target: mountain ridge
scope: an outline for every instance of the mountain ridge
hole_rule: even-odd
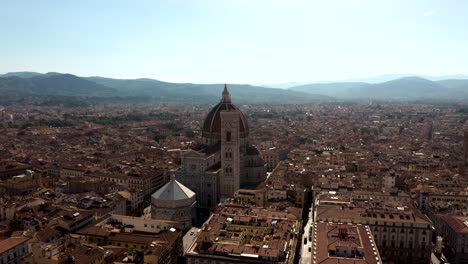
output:
[[[405,99],[468,99],[468,79],[458,79],[433,81],[423,78],[415,76],[410,76],[379,83],[369,83],[357,82],[314,84],[309,84],[288,88],[294,90],[311,93],[319,93],[330,96],[343,99]]]
[[[179,101],[206,102],[215,100],[219,100],[220,94],[223,88],[224,84],[208,84],[174,83],[160,81],[146,78],[134,79],[116,79],[101,77],[80,77],[70,74],[54,73],[38,74],[30,73],[26,74],[19,72],[0,76],[0,93],[5,95],[22,96],[75,96],[88,97],[92,96],[103,97],[142,97],[151,98],[155,101]],[[229,88],[234,99],[239,102],[253,102],[257,103],[287,101],[291,101],[304,102],[322,100],[332,100],[333,98],[326,96],[282,89],[258,87],[249,85],[245,85],[231,84]]]
[[[128,79],[118,79],[95,76],[91,77],[80,77],[66,73],[49,72],[44,74],[33,72],[15,72],[0,75],[0,93],[7,95],[27,96],[32,95],[37,96],[42,95],[49,96],[56,95],[60,96],[103,97],[144,97],[148,100],[162,101],[206,102],[217,100],[224,84],[171,83],[148,78]],[[379,83],[353,82],[320,83],[304,84],[285,89],[256,86],[247,84],[230,84],[229,88],[234,99],[240,103],[253,102],[257,103],[272,102],[306,102],[323,100],[346,99],[412,100],[421,99],[468,99],[468,79],[453,79],[432,81],[418,76],[406,76],[401,78]]]

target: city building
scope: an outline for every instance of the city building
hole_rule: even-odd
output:
[[[31,238],[25,237],[11,237],[0,241],[0,263],[7,264],[12,264],[21,263],[22,257],[28,253],[28,248],[27,241]]]
[[[118,192],[118,194],[125,198],[127,201],[127,207],[126,211],[129,213],[137,213],[144,209],[144,198],[143,191],[133,188],[128,188],[128,189],[121,191]]]
[[[16,203],[10,199],[0,198],[0,221],[9,220],[10,220],[14,219],[17,207]]]
[[[463,144],[464,148],[464,165],[467,166],[468,164],[468,131],[464,131],[464,146]]]
[[[150,197],[150,195],[160,187],[160,182],[156,182],[155,180],[161,178],[162,176],[161,174],[157,175],[149,175],[129,174],[110,173],[106,174],[99,175],[99,179],[110,182],[121,184],[129,188],[134,188],[142,191],[143,195],[145,199]]]
[[[312,264],[332,264],[336,263],[369,264],[383,264],[381,259],[370,228],[366,225],[328,223],[322,222],[315,222],[312,226],[311,244],[310,248]]]
[[[177,222],[126,216],[120,215],[112,215],[95,224],[87,227],[77,232],[78,235],[83,236],[87,243],[99,246],[112,246],[123,247],[128,250],[134,249],[142,251],[144,255],[143,262],[146,263],[169,264],[176,263],[178,258],[182,253],[182,238],[181,233],[182,223]]]
[[[9,179],[14,176],[20,175],[26,173],[26,171],[31,169],[31,166],[28,166],[28,165],[15,162],[5,161],[0,161],[0,180],[4,180]]]
[[[204,121],[202,131],[202,143],[186,151],[181,154],[181,168],[176,173],[177,179],[196,193],[197,207],[212,208],[221,200],[232,196],[242,186],[255,185],[263,181],[266,177],[266,165],[257,148],[249,143],[249,126],[247,120],[238,107],[232,104],[230,95],[225,85],[221,101],[211,109]]]
[[[173,174],[170,181],[153,194],[151,198],[151,218],[163,220],[176,221],[184,223],[184,228],[186,229],[190,228],[195,220],[195,207],[196,203],[195,198],[195,193],[176,180]]]
[[[6,118],[6,112],[4,107],[0,105],[0,124],[4,122],[5,122]]]
[[[337,223],[346,223],[368,225],[371,230],[383,261],[385,262],[404,263],[429,263],[432,249],[431,241],[433,233],[433,226],[429,219],[423,214],[409,204],[396,201],[389,201],[372,199],[366,200],[355,200],[349,193],[342,194],[334,192],[330,192],[317,195],[314,205],[314,218],[316,222],[319,221]]]
[[[13,176],[8,179],[0,181],[0,193],[4,193],[10,195],[22,195],[29,194],[35,191],[39,188],[41,183],[39,174],[31,170],[27,170],[22,174]]]
[[[196,240],[185,253],[188,264],[197,264],[204,263],[208,264],[223,263],[293,263],[298,243],[297,237],[300,231],[301,225],[300,210],[297,208],[283,208],[282,210],[271,208],[258,208],[251,205],[244,205],[227,200],[225,203],[219,205],[203,226]]]
[[[265,161],[267,165],[267,169],[268,171],[272,171],[277,165],[280,161],[285,159],[287,156],[287,152],[289,152],[285,149],[280,149],[276,147],[270,147],[270,148],[262,150],[262,157]]]
[[[457,264],[463,264],[468,263],[468,216],[443,215],[445,216],[441,216],[442,220],[441,231],[446,242],[444,254],[445,253],[450,263]]]
[[[59,226],[64,229],[70,232],[73,232],[79,230],[79,229],[84,227],[93,221],[93,212],[91,211],[87,211],[83,210],[77,211],[63,210],[58,213],[60,217],[56,220]]]

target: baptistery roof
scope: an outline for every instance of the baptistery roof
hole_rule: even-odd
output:
[[[182,200],[189,199],[195,196],[195,193],[172,177],[171,180],[158,190],[154,193],[152,195],[152,199],[158,200],[161,201],[165,201]]]

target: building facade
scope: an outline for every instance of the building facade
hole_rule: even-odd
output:
[[[446,243],[444,249],[446,255],[451,263],[457,264],[461,264],[468,263],[468,216],[462,216],[446,215],[441,217],[442,219],[441,232],[445,239]]]
[[[244,115],[231,101],[230,95],[225,85],[220,103],[211,109],[204,122],[202,132],[202,143],[181,154],[181,168],[176,172],[176,176],[179,181],[196,193],[197,206],[203,208],[212,208],[221,200],[233,196],[234,192],[244,186],[255,185],[263,181],[266,177],[266,165],[258,149],[249,143],[249,125]]]
[[[151,196],[151,218],[154,219],[174,221],[180,222],[184,224],[184,229],[189,229],[194,221],[195,214],[194,211],[196,203],[195,198],[195,193],[183,185],[172,177],[170,181]]]
[[[26,170],[25,174],[20,174],[12,177],[6,180],[0,181],[0,193],[11,195],[24,195],[32,193],[40,187],[41,183],[41,178],[40,174],[35,172],[31,170]]]
[[[429,263],[431,254],[431,241],[433,233],[433,229],[432,224],[428,218],[418,210],[407,203],[395,201],[389,201],[374,199],[355,199],[349,194],[342,194],[335,192],[323,193],[317,196],[314,203],[314,218],[316,222],[346,223],[367,225],[372,232],[378,249],[383,261],[390,263]]]
[[[468,165],[468,131],[464,131],[464,157],[465,163],[464,161],[465,167]]]
[[[28,253],[28,248],[27,241],[31,238],[25,237],[11,237],[4,240],[0,241],[0,263],[8,264],[12,264],[21,263],[22,257]]]

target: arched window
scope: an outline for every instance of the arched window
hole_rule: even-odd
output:
[[[227,132],[226,133],[226,141],[229,142],[231,141],[231,132],[229,131]]]

